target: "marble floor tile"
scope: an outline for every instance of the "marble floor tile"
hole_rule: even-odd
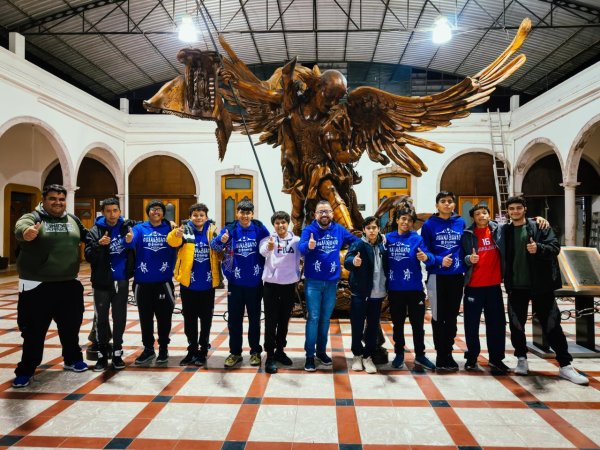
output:
[[[597,425],[600,424],[600,410],[578,409],[555,409],[554,411],[560,415],[564,419],[590,439],[598,446],[600,447],[600,427]]]
[[[194,396],[227,397],[245,397],[252,382],[257,374],[249,373],[235,373],[213,372],[207,371],[194,373],[188,382],[179,390],[177,395]]]
[[[58,370],[46,370],[35,375],[30,385],[26,387],[18,389],[18,392],[28,392],[61,393],[70,393],[78,389],[100,375],[90,370],[79,373],[61,370]]]
[[[57,401],[53,400],[32,400],[10,399],[0,399],[0,435],[8,434],[13,430],[37,415],[51,406]]]
[[[294,432],[293,442],[312,443],[338,443],[338,433],[336,411],[335,407],[331,406],[313,406],[299,405],[297,411],[296,422]]]
[[[289,397],[292,391],[294,397],[305,398],[334,398],[334,388],[332,375],[328,374],[311,373],[291,374],[282,374],[270,377],[264,396],[267,397]]]
[[[133,395],[157,395],[174,379],[177,374],[176,372],[164,372],[152,370],[146,371],[142,371],[138,370],[134,371],[123,370],[118,372],[112,377],[93,390],[91,393],[96,394],[113,394],[118,395],[122,394]]]
[[[534,396],[541,401],[563,401],[586,402],[596,402],[600,401],[600,391],[584,386],[579,386],[572,383],[557,376],[550,377],[546,376],[536,376],[531,374],[527,376],[515,376],[514,379]]]
[[[359,375],[351,372],[349,377],[352,388],[353,397],[357,399],[425,399],[425,396],[412,376],[405,376],[378,374],[364,374],[364,372]]]
[[[432,377],[432,380],[446,400],[500,400],[517,401],[518,399],[510,390],[506,388],[494,377],[486,373],[476,377],[458,374],[449,376]]]
[[[251,432],[248,441],[283,442],[293,442],[298,410],[298,405],[261,405],[253,424]]]

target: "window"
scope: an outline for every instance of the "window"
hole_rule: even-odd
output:
[[[389,174],[383,174],[378,176],[378,206],[384,201],[393,196],[402,195],[410,195],[410,176],[396,173]],[[389,212],[386,212],[381,219],[381,228],[385,227],[389,219]]]
[[[248,200],[253,201],[253,185],[254,181],[252,176],[248,175],[226,175],[222,177],[221,186],[222,212],[221,223],[223,226],[228,223],[233,222],[236,218],[237,206],[241,200]]]

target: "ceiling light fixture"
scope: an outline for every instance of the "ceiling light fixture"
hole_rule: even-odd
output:
[[[198,31],[195,26],[192,18],[189,14],[185,14],[182,18],[179,26],[178,35],[179,40],[187,43],[198,42]]]
[[[436,19],[433,31],[432,32],[432,39],[433,43],[438,44],[443,44],[451,40],[452,36],[452,30],[450,26],[446,17],[441,16]]]

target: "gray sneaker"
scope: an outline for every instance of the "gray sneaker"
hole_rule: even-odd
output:
[[[526,357],[518,357],[518,360],[516,368],[514,369],[514,373],[518,375],[527,375],[529,371],[528,362]]]
[[[575,384],[582,385],[588,385],[589,381],[587,377],[579,373],[575,369],[572,365],[567,365],[569,366],[560,367],[559,372],[559,376]]]

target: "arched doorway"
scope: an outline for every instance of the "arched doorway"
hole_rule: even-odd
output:
[[[145,206],[151,199],[161,199],[167,204],[167,218],[179,222],[187,217],[188,208],[196,202],[196,188],[193,176],[185,165],[173,157],[162,156],[151,156],[139,162],[131,171],[129,175],[129,217],[136,220],[146,220]]]
[[[84,225],[89,228],[93,225],[97,211],[99,211],[99,203],[105,198],[117,196],[117,184],[112,174],[105,165],[95,159],[86,156],[82,161],[78,171],[77,182],[78,189],[75,193],[75,213],[81,220]]]
[[[497,214],[495,178],[493,167],[493,159],[491,155],[483,152],[471,152],[458,157],[448,165],[441,178],[440,185],[440,190],[453,192],[457,197],[457,205],[456,212],[462,216],[469,225],[472,221],[469,215],[469,211],[472,206],[479,202],[487,204],[490,208],[494,217]]]

